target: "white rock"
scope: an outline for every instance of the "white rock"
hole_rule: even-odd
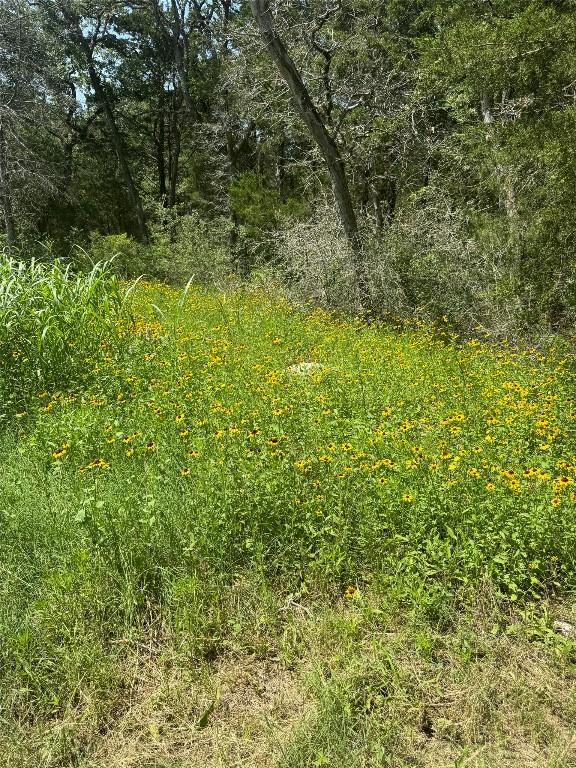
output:
[[[564,636],[569,638],[576,639],[576,626],[570,623],[561,620],[557,620],[553,622],[553,629],[558,633]]]
[[[288,372],[295,374],[302,375],[322,370],[324,368],[322,364],[314,362],[302,362],[292,365],[287,368]]]

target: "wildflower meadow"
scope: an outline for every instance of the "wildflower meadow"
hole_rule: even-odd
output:
[[[221,720],[222,765],[314,766],[319,765],[575,765],[567,725],[574,711],[574,688],[563,676],[575,657],[572,642],[553,631],[555,605],[570,619],[570,599],[576,584],[576,450],[573,360],[561,348],[523,349],[481,338],[459,339],[447,325],[383,324],[298,308],[278,296],[244,288],[226,293],[193,286],[178,290],[159,283],[120,284],[105,265],[82,279],[61,269],[4,265],[12,274],[0,299],[4,322],[0,335],[2,410],[0,658],[2,765],[171,767],[199,764],[216,749],[212,730],[222,717],[222,660],[234,658],[267,665],[263,680],[281,680],[285,694],[294,668],[307,680],[306,693],[290,694],[285,719],[277,720],[277,698],[255,726],[263,756],[246,753],[246,742],[227,743],[224,733],[243,731]],[[551,704],[531,682],[521,695],[499,676],[516,653],[541,676],[545,690],[563,689],[562,701]],[[514,715],[487,716],[458,686],[475,679],[488,698],[505,688]],[[546,739],[510,723],[525,706],[539,723],[555,713]],[[174,747],[173,721],[193,728],[189,750]],[[138,711],[150,678],[157,698]],[[138,751],[122,752],[140,726]],[[450,708],[460,709],[470,708],[465,725]],[[175,711],[158,725],[158,707]],[[275,694],[259,692],[255,699],[266,702]],[[514,764],[509,751],[526,750]],[[229,712],[245,712],[238,701]],[[120,742],[115,727],[124,721]]]

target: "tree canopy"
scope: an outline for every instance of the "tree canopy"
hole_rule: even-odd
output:
[[[361,303],[383,304],[376,283],[392,285],[404,304],[445,314],[447,292],[458,297],[453,311],[473,322],[487,323],[486,305],[512,308],[525,326],[538,321],[558,328],[573,324],[575,315],[576,125],[576,1],[492,0],[483,3],[466,0],[137,0],[4,0],[0,7],[0,194],[4,234],[9,246],[49,237],[60,248],[99,235],[127,234],[145,244],[191,215],[206,226],[215,221],[225,229],[230,266],[245,275],[258,263],[278,261],[282,233],[316,221],[320,208],[331,208],[350,253],[356,284],[362,287]]]

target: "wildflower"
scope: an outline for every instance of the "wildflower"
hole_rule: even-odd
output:
[[[186,477],[190,475],[190,469],[188,468],[183,468],[180,470],[180,474],[182,477]]]
[[[402,501],[405,503],[411,503],[413,500],[413,495],[410,493],[404,493],[402,497]]]
[[[90,469],[108,469],[110,465],[104,458],[93,459],[93,461],[85,467],[81,467],[79,471],[84,472]]]
[[[176,414],[175,420],[178,424],[179,423],[183,421],[185,417],[183,413],[181,413],[177,415]]]
[[[350,600],[355,598],[358,594],[359,593],[358,589],[354,586],[348,586],[346,589],[344,594],[345,598]]]
[[[491,482],[490,482],[486,484],[485,489],[490,492],[493,492],[496,488],[495,484]]]
[[[328,455],[320,455],[317,459],[321,462],[328,463],[332,461],[333,460],[332,456]]]
[[[561,504],[561,500],[560,497],[556,496],[553,496],[551,500],[551,504],[553,507],[557,507]]]
[[[146,450],[152,451],[156,450],[157,446],[155,442],[153,441],[148,441],[145,445]]]
[[[346,452],[351,450],[352,449],[352,445],[348,442],[341,444],[341,446],[342,450]]]
[[[560,487],[565,487],[573,483],[573,479],[567,476],[561,476],[555,480],[555,485],[559,486]]]
[[[65,456],[70,445],[66,443],[58,449],[56,450],[52,453],[52,457],[54,460],[58,460],[64,457]]]
[[[279,438],[277,437],[272,437],[266,440],[267,444],[273,446],[278,444],[279,442]]]
[[[467,474],[471,477],[475,477],[473,478],[479,477],[479,473],[478,469],[474,468],[470,468]]]

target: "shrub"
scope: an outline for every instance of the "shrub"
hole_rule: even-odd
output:
[[[185,284],[192,278],[196,283],[211,284],[216,283],[225,277],[230,270],[229,245],[229,220],[223,216],[210,220],[194,213],[168,220],[153,232],[152,243],[146,250],[146,267],[143,271],[166,282],[176,284]]]
[[[146,271],[147,261],[144,248],[133,239],[125,233],[109,235],[103,235],[99,233],[90,233],[90,250],[89,254],[93,263],[113,262],[114,270],[125,277],[136,276]]]

